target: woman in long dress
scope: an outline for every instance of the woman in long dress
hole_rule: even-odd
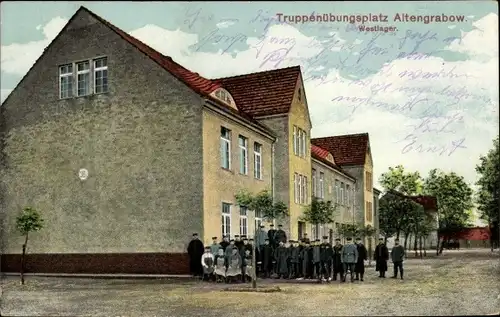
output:
[[[207,279],[208,280],[212,279],[214,270],[214,257],[211,251],[209,246],[205,247],[205,253],[202,255],[201,262],[203,270],[203,280]]]
[[[223,249],[219,249],[217,254],[215,258],[215,268],[216,282],[221,282],[221,281],[225,282],[226,278],[227,263],[226,259],[224,255],[224,251]]]
[[[242,266],[242,260],[240,255],[238,252],[238,248],[237,250],[236,248],[232,250],[232,254],[228,259],[228,266],[226,274],[227,280],[227,282],[232,282],[233,278],[241,276],[242,270],[241,272]]]

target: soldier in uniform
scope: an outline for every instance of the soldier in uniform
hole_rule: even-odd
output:
[[[263,247],[262,248],[260,255],[260,260],[262,269],[263,277],[266,278],[270,277],[272,272],[273,266],[273,255],[274,251],[272,247],[269,242],[269,239],[265,239],[265,243]]]
[[[358,252],[358,259],[355,268],[356,273],[356,277],[355,280],[359,280],[363,281],[363,279],[365,271],[364,261],[367,260],[367,250],[365,246],[363,244],[361,238],[357,238],[356,240],[356,244]]]
[[[221,241],[220,245],[224,252],[225,252],[226,248],[229,244],[229,235],[225,235],[227,236],[223,236],[223,240]]]
[[[299,273],[298,273],[299,253],[299,247],[296,241],[292,240],[291,243],[289,250],[290,254],[289,255],[290,262],[289,269],[289,277],[290,279],[294,278],[298,278]]]
[[[265,243],[265,239],[268,238],[267,232],[264,225],[261,225],[259,229],[257,230],[255,238],[255,244],[256,248],[260,250]]]
[[[215,256],[218,254],[218,250],[222,247],[221,246],[217,241],[217,237],[212,237],[212,245],[209,247],[212,254]]]
[[[344,273],[342,259],[342,251],[343,245],[339,242],[342,241],[338,238],[336,239],[335,240],[335,245],[333,248],[333,280],[337,280],[337,275],[339,275],[339,277],[342,281]]]
[[[323,241],[320,246],[320,255],[321,275],[323,276],[322,281],[330,281],[331,263],[333,255],[332,245],[328,242],[328,236],[323,236]]]
[[[313,272],[313,278],[316,279],[320,279],[321,277],[321,251],[320,240],[316,239],[314,244],[312,247],[312,252]]]
[[[385,278],[385,273],[387,270],[387,262],[389,258],[389,252],[387,247],[384,242],[384,239],[380,238],[379,243],[376,247],[374,253],[374,259],[376,262],[376,269],[379,273],[379,278]]]
[[[313,264],[312,260],[313,256],[313,251],[312,247],[310,243],[306,242],[304,248],[303,248],[301,253],[302,265],[302,277],[308,279],[312,278],[313,273]]]
[[[288,267],[287,263],[289,251],[285,246],[283,242],[280,242],[279,246],[278,246],[274,252],[274,257],[276,261],[276,272],[278,276],[278,278],[287,278],[288,274]]]
[[[287,241],[287,237],[285,232],[282,228],[282,224],[279,224],[278,227],[278,229],[275,234],[275,242],[277,246],[280,242],[286,243]]]
[[[351,282],[355,281],[354,280],[355,265],[357,262],[358,257],[358,253],[356,245],[352,243],[352,238],[348,237],[347,240],[347,244],[343,246],[342,253],[341,253],[343,265],[344,267],[344,275],[342,281],[343,282],[345,282],[347,274],[347,271],[349,271],[351,276]]]
[[[274,228],[274,224],[270,224],[270,230],[269,228],[267,235],[268,233],[268,238],[271,246],[272,246],[274,250],[277,246],[275,243],[275,238],[276,230]]]

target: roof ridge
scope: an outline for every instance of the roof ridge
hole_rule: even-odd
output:
[[[315,140],[322,139],[332,138],[348,136],[369,136],[369,133],[367,132],[362,132],[364,133],[359,133],[347,134],[337,135],[321,137],[311,138],[311,140]]]
[[[243,74],[231,76],[208,79],[214,81],[225,79],[229,79],[236,78],[244,76],[255,75],[259,74],[270,73],[276,71],[281,71],[289,69],[298,68],[299,72],[301,70],[300,67],[300,65],[294,65],[296,66],[292,66],[281,68],[269,70],[264,71],[254,72]]]

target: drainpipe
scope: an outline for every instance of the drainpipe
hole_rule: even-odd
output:
[[[271,155],[272,153],[271,162],[271,167],[272,171],[271,180],[271,187],[273,204],[275,201],[275,144],[276,144],[278,140],[277,138],[273,141],[272,145],[272,149]],[[273,216],[273,225],[276,226],[276,222]]]

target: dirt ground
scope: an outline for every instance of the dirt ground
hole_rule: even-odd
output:
[[[28,277],[25,286],[20,285],[18,277],[9,277],[2,280],[1,316],[198,316],[313,316],[440,315],[465,315],[492,314],[500,311],[500,253],[487,250],[462,251],[446,251],[442,257],[429,257],[422,260],[411,257],[405,262],[405,280],[378,279],[373,267],[368,267],[365,282],[320,284],[291,281],[258,281],[261,286],[279,286],[283,292],[274,293],[223,292],[224,285],[190,280],[170,279],[138,280]]]

